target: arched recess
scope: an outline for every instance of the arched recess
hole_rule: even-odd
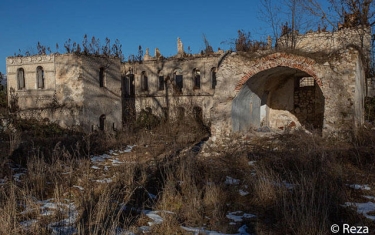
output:
[[[39,66],[38,66],[36,70],[36,78],[37,88],[39,89],[43,89],[44,87],[44,72],[43,67]]]
[[[314,60],[309,58],[280,52],[281,53],[276,53],[268,55],[252,62],[253,65],[245,75],[237,82],[235,90],[239,91],[247,81],[249,79],[256,74],[265,70],[281,66],[286,67],[293,68],[304,72],[308,74],[315,79],[316,83],[321,87],[323,86],[321,79],[317,76],[314,70],[314,67],[316,63]]]
[[[250,129],[257,129],[261,127],[267,127],[271,129],[279,129],[283,130],[289,128],[302,126],[308,129],[314,129],[322,132],[325,100],[321,89],[322,83],[316,76],[312,69],[308,67],[303,67],[299,62],[294,64],[287,60],[284,60],[288,66],[282,66],[274,60],[271,61],[264,61],[262,65],[263,70],[258,68],[254,68],[237,83],[236,89],[238,92],[232,103],[232,109],[231,114],[233,131],[247,131]]]

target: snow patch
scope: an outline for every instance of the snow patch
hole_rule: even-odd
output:
[[[160,224],[163,222],[163,218],[160,215],[156,214],[160,211],[150,211],[144,210],[143,213],[148,217],[154,221],[152,222],[148,222],[148,225],[151,226],[158,224]]]
[[[230,212],[225,216],[229,219],[234,221],[235,222],[242,222],[244,218],[247,219],[253,218],[256,217],[256,216],[252,214],[244,213],[241,211],[236,211],[234,212]]]
[[[232,234],[228,234],[215,231],[210,231],[203,228],[198,228],[182,226],[180,227],[186,231],[191,232],[195,235],[205,234],[206,235],[250,235],[250,234],[246,232],[247,227],[248,226],[244,225],[238,229],[238,232],[240,233]]]
[[[364,215],[367,218],[371,220],[375,221],[375,216],[373,215],[368,215],[369,212],[375,212],[375,203],[371,202],[364,203],[360,203],[346,202],[345,205],[348,206],[355,206],[357,209],[357,213]]]
[[[245,191],[241,189],[240,188],[239,193],[241,196],[245,196],[249,194],[249,192],[247,191]]]
[[[253,166],[255,165],[256,161],[250,161],[249,160],[248,165]]]
[[[20,225],[26,229],[27,231],[28,227],[30,227],[37,223],[39,221],[34,219],[32,220],[28,220],[20,222]]]
[[[81,191],[84,191],[84,188],[80,186],[74,185],[72,186],[76,188],[77,188]]]
[[[17,182],[21,182],[20,177],[26,173],[17,173],[13,175],[13,179]]]
[[[110,178],[104,178],[102,179],[95,180],[96,182],[101,183],[110,183],[114,181]]]
[[[112,160],[112,165],[124,164],[123,163],[125,162],[123,162],[116,158],[117,159],[110,159],[111,162]]]
[[[130,146],[129,144],[126,149],[122,152],[127,153],[128,153],[132,151],[132,149],[137,145]]]
[[[371,188],[367,185],[351,184],[353,185],[350,185],[348,186],[354,189],[359,190],[359,189],[362,190],[371,190]]]
[[[362,196],[365,198],[371,200],[375,200],[375,197],[373,196]]]
[[[225,184],[230,185],[237,185],[241,182],[240,181],[239,179],[235,179],[229,176],[226,176],[226,179]]]
[[[91,156],[91,160],[90,158],[91,162],[95,163],[98,162],[102,162],[106,160],[102,157],[100,156],[93,156],[92,158]]]

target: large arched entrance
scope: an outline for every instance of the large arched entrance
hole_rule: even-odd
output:
[[[301,126],[308,129],[313,129],[321,131],[323,135],[338,132],[355,130],[357,126],[363,123],[363,98],[365,94],[365,80],[363,63],[358,51],[349,48],[334,58],[324,58],[324,60],[316,60],[309,57],[282,52],[278,52],[253,58],[246,54],[237,53],[227,54],[220,62],[217,72],[217,84],[213,98],[212,108],[210,113],[211,127],[211,136],[213,141],[224,141],[230,134],[238,132],[247,132],[252,129],[256,130],[265,126],[264,130],[271,129],[283,129]]]
[[[242,82],[242,86],[233,101],[231,114],[232,118],[232,128],[234,132],[243,131],[247,131],[251,129],[258,129],[262,127],[267,127],[270,129],[284,130],[288,128],[301,127],[312,130],[313,129],[321,132],[323,125],[325,100],[321,88],[313,75],[299,69],[286,66],[277,66],[263,70],[252,75]]]

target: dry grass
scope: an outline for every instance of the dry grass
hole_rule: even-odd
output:
[[[359,193],[354,194],[347,184],[354,183],[367,183],[373,186],[375,161],[373,152],[375,135],[371,129],[362,130],[361,135],[349,142],[323,138],[303,133],[297,133],[264,138],[235,141],[212,151],[217,151],[215,157],[202,157],[189,150],[205,134],[204,129],[187,139],[176,138],[189,130],[178,128],[178,123],[169,125],[165,124],[150,130],[140,130],[136,135],[122,134],[116,137],[110,136],[98,140],[93,136],[83,136],[81,144],[65,145],[63,140],[47,151],[36,145],[28,145],[21,148],[31,147],[27,153],[28,158],[24,164],[27,169],[26,174],[20,177],[20,182],[9,179],[7,183],[0,186],[0,234],[52,234],[51,223],[66,219],[70,209],[66,206],[73,202],[77,212],[77,220],[71,225],[77,229],[77,234],[112,234],[122,229],[140,234],[139,227],[146,225],[150,220],[141,210],[157,210],[164,222],[151,227],[151,234],[187,234],[180,226],[204,227],[208,229],[228,233],[237,233],[238,228],[244,224],[248,226],[248,232],[259,234],[329,234],[330,224],[343,222],[366,225],[370,222],[340,205],[361,197]],[[109,146],[124,146],[130,143],[137,143],[136,147],[131,155],[136,156],[137,162],[128,162],[104,172],[91,169],[90,152],[99,150]],[[234,210],[253,214],[257,217],[230,225],[226,215]],[[44,215],[39,201],[47,199],[58,206],[48,215]],[[225,183],[227,175],[239,180],[238,184],[231,185]],[[94,181],[101,177],[108,177],[113,180],[109,183],[98,183]],[[25,228],[20,222],[32,220],[36,221]],[[243,196],[239,194],[240,189],[249,193]],[[83,187],[84,191],[77,189],[76,185]],[[254,165],[248,165],[249,161],[255,161]],[[151,193],[157,197],[150,197]]]

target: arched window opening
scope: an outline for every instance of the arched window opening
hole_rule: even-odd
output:
[[[141,76],[141,91],[148,91],[148,79],[147,75],[145,71],[142,71]]]
[[[216,73],[216,69],[215,67],[211,69],[211,88],[214,89],[215,89],[215,88],[217,84]]]
[[[183,76],[180,71],[176,70],[173,75],[173,76],[175,82],[176,88],[176,92],[178,93],[182,93],[183,83]]]
[[[44,87],[44,71],[42,67],[40,66],[38,66],[36,71],[37,81],[37,88],[39,89],[43,89]]]
[[[25,81],[24,70],[23,68],[19,68],[17,71],[17,78],[18,90],[26,89],[25,88]]]
[[[99,129],[102,131],[106,130],[105,129],[105,124],[106,114],[105,116],[104,114],[100,116],[99,121]]]
[[[134,78],[134,74],[129,74],[127,75],[126,75],[124,80],[125,96],[127,98],[131,97],[134,98],[135,96],[135,89]]]
[[[104,67],[101,67],[99,71],[99,83],[100,87],[105,87],[105,71]]]
[[[193,75],[194,85],[193,89],[200,89],[200,70],[196,69],[193,70]]]

